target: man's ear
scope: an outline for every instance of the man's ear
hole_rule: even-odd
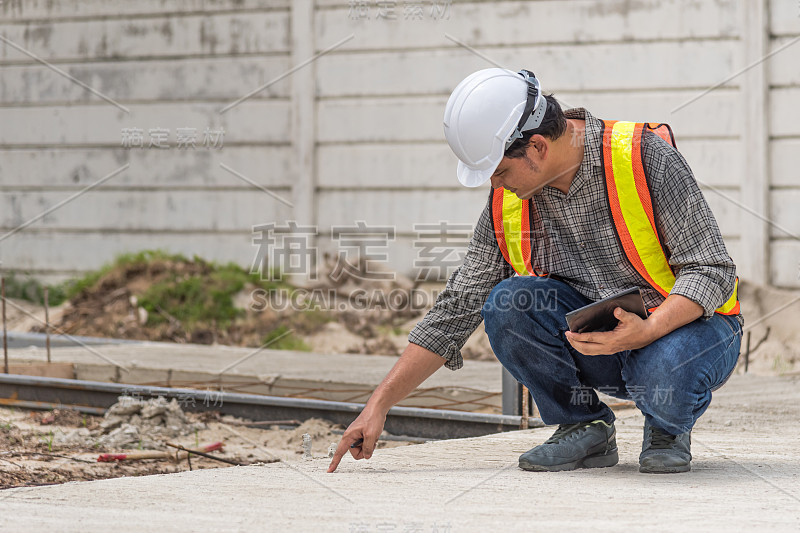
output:
[[[525,154],[530,158],[536,160],[544,160],[549,154],[549,146],[545,137],[537,134],[531,137]]]

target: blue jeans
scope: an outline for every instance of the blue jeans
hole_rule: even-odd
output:
[[[527,276],[505,279],[493,289],[482,310],[486,331],[495,354],[504,367],[521,383],[528,387],[545,424],[569,424],[600,419],[610,423],[616,418],[610,408],[599,400],[595,390],[620,398],[634,401],[651,425],[669,434],[679,434],[689,431],[711,403],[712,391],[722,386],[734,369],[738,358],[742,332],[737,317],[716,314],[708,320],[700,318],[639,349],[598,356],[586,356],[576,351],[565,338],[567,328],[565,314],[592,302],[566,284],[555,279]]]

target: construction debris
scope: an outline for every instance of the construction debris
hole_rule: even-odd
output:
[[[115,449],[135,448],[149,450],[162,448],[162,439],[169,439],[190,434],[204,428],[203,424],[189,421],[175,398],[168,402],[162,397],[145,400],[122,395],[117,403],[110,407],[98,429],[93,431],[86,428],[77,428],[56,438],[56,444],[79,445],[91,446]]]
[[[139,449],[138,443],[125,449],[101,445],[97,440],[104,434],[100,424],[107,424],[109,419],[63,409],[46,412],[28,411],[0,406],[0,489],[18,486],[28,486],[76,481],[179,472],[191,469],[216,468],[229,465],[264,464],[279,461],[302,461],[302,434],[308,434],[312,439],[311,457],[322,457],[331,450],[325,444],[338,442],[343,427],[321,419],[306,420],[299,428],[286,429],[288,420],[275,420],[267,427],[247,427],[248,421],[211,412],[183,414],[189,422],[184,427],[203,426],[197,433],[189,429],[186,436],[169,439],[162,436],[142,439],[142,443],[159,441],[154,449]],[[147,431],[142,421],[136,422],[134,416],[141,418],[142,410],[121,415],[121,406],[114,410],[124,421],[116,430],[133,421],[142,433]],[[225,457],[203,452],[203,443],[213,443],[225,439]],[[178,462],[163,459],[167,446],[180,449]],[[97,461],[100,453],[127,456],[125,460]],[[404,446],[409,442],[391,442],[380,440],[377,448]],[[156,454],[153,460],[132,460],[140,454]],[[160,415],[164,420],[164,431],[168,409]],[[70,440],[64,437],[71,432],[75,435]],[[236,427],[235,434],[231,434],[231,427]]]
[[[235,466],[248,466],[245,464],[230,460],[225,458],[212,455],[206,452],[215,451],[213,450],[222,449],[223,443],[220,442],[205,446],[203,451],[187,448],[169,442],[165,444],[180,451],[175,454],[176,462],[181,460],[183,457],[190,461],[191,455],[196,455],[214,460],[220,462]],[[279,459],[273,458],[266,461],[259,461],[259,464],[265,464],[279,461]]]
[[[150,451],[133,452],[123,453],[108,453],[100,454],[97,459],[98,462],[128,461],[150,459],[168,459],[175,463],[187,458],[190,453],[194,453],[208,457],[215,458],[211,456],[207,456],[206,452],[222,450],[224,444],[221,442],[216,442],[202,445],[199,450],[189,449],[169,443],[165,444],[183,451],[172,453],[168,451],[158,451],[154,450]]]

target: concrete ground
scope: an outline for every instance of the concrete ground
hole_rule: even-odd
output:
[[[693,471],[675,475],[645,475],[637,472],[642,418],[635,409],[621,410],[617,424],[620,464],[613,468],[557,473],[529,473],[516,468],[517,456],[550,435],[552,427],[470,439],[443,441],[376,452],[370,462],[345,459],[336,474],[325,474],[328,458],[259,466],[241,467],[10,490],[0,492],[0,530],[107,531],[179,531],[194,530],[241,531],[290,529],[297,531],[407,531],[588,530],[742,531],[747,530],[796,531],[800,529],[800,433],[796,429],[800,414],[800,379],[735,375],[715,396],[714,401],[693,432]]]

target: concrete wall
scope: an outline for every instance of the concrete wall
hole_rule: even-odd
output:
[[[769,31],[766,44],[766,54],[775,54],[765,63],[767,90],[764,116],[768,119],[767,131],[769,138],[766,169],[769,212],[776,225],[769,228],[769,275],[773,285],[798,287],[800,276],[800,156],[800,41],[800,3],[771,0],[770,5],[769,20]]]
[[[669,122],[713,209],[742,276],[788,287],[799,287],[800,186],[796,170],[800,161],[800,43],[800,7],[793,1],[587,0],[388,2],[348,2],[341,0],[186,0],[182,1],[10,0],[0,6],[0,69],[0,232],[6,233],[126,164],[127,169],[0,242],[0,256],[5,268],[27,270],[47,278],[97,267],[121,252],[157,247],[250,265],[254,253],[252,225],[291,220],[320,227],[319,249],[331,249],[330,227],[363,222],[396,227],[395,239],[386,248],[391,266],[407,273],[414,271],[416,223],[474,224],[489,191],[460,189],[454,176],[455,161],[443,140],[441,119],[448,92],[469,72],[492,65],[482,56],[510,68],[530,67],[567,106],[583,105],[602,118]],[[169,148],[121,149],[121,129],[170,128]],[[177,149],[177,128],[225,129],[223,149]],[[341,45],[222,114],[220,109],[336,44]],[[117,102],[126,112],[15,48],[9,41]],[[292,208],[221,167],[221,163],[292,203]]]

